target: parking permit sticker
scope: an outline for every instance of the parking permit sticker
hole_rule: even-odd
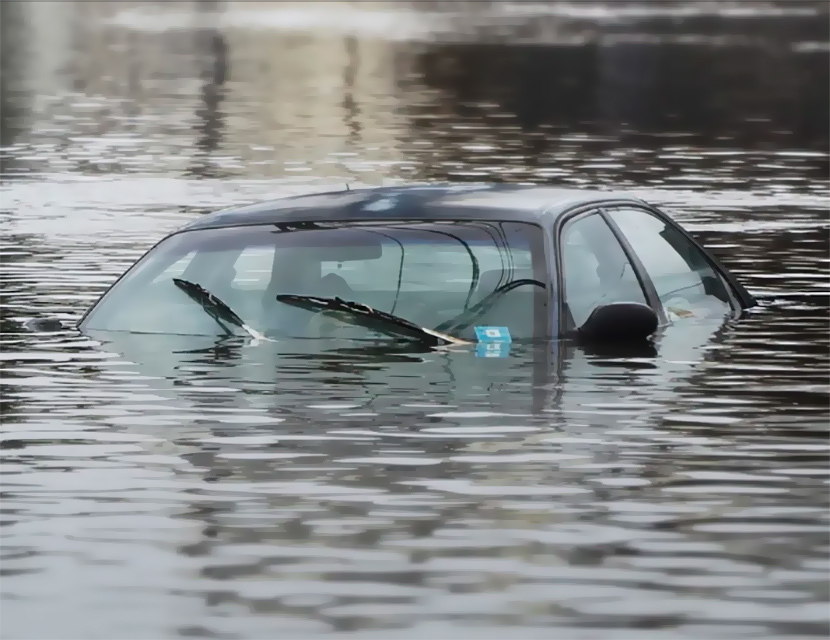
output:
[[[475,329],[476,335],[480,343],[496,342],[508,343],[512,342],[508,327],[480,326],[476,326]]]

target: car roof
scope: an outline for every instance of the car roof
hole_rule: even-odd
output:
[[[512,184],[431,184],[348,189],[286,197],[245,206],[226,209],[202,216],[179,231],[251,225],[289,223],[313,221],[326,222],[372,221],[387,222],[415,220],[490,220],[541,223],[550,223],[567,211],[587,205],[613,201],[646,204],[640,199],[622,192]]]

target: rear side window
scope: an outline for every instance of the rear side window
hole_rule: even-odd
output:
[[[727,313],[732,309],[726,283],[712,267],[702,252],[672,225],[647,211],[634,208],[620,208],[607,211],[611,218],[618,226],[647,271],[664,306],[669,313],[680,317]]]

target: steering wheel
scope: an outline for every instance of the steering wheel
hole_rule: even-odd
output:
[[[434,330],[446,333],[458,332],[469,327],[492,308],[499,299],[508,292],[523,286],[534,286],[545,289],[547,285],[535,279],[517,279],[500,286],[477,303],[465,311],[435,327]]]

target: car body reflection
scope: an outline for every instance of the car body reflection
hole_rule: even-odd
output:
[[[648,421],[649,417],[668,411],[674,399],[673,392],[693,376],[705,373],[707,357],[731,327],[712,320],[668,327],[651,343],[635,346],[616,345],[584,347],[570,341],[551,341],[515,346],[507,357],[481,358],[471,346],[439,351],[407,343],[366,344],[302,340],[253,344],[242,339],[201,336],[139,335],[120,332],[87,332],[100,349],[120,356],[122,372],[159,396],[162,406],[180,408],[185,416],[181,424],[154,427],[151,420],[140,429],[152,429],[153,436],[179,442],[216,438],[267,435],[272,439],[261,446],[268,451],[287,445],[291,451],[341,457],[351,448],[364,449],[366,440],[412,438],[427,452],[520,449],[561,434],[561,424],[572,424],[574,416],[584,415],[596,429],[601,424],[610,429]],[[233,467],[233,474],[245,477],[260,468],[255,460],[234,461],[209,454],[185,446],[180,455],[199,454],[200,467]],[[487,431],[494,426],[529,430],[527,438],[491,438]],[[621,407],[623,416],[602,412],[610,407]],[[469,429],[469,436],[458,438],[457,429]]]

